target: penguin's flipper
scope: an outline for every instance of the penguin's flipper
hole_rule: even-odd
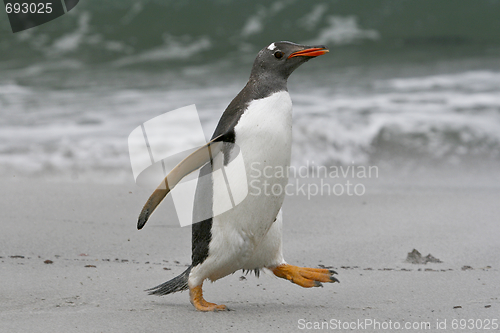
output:
[[[183,160],[176,166],[171,171],[152,194],[144,206],[139,216],[137,226],[139,230],[144,226],[153,212],[166,196],[184,177],[195,171],[207,163],[217,155],[221,150],[224,142],[222,141],[224,134],[218,136],[203,146],[198,149]]]

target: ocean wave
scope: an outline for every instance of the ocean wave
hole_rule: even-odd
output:
[[[417,78],[413,77],[375,81],[373,86],[377,87],[375,91],[352,95],[324,93],[312,97],[305,95],[297,95],[295,108],[294,147],[295,163],[302,164],[307,160],[313,159],[320,164],[330,164],[369,163],[384,157],[389,164],[406,160],[411,163],[428,160],[455,163],[465,159],[475,159],[498,160],[500,156],[500,97],[498,83],[500,73],[479,71]],[[438,81],[441,89],[435,89]]]
[[[46,53],[50,56],[55,53],[60,55],[76,51],[78,48],[85,40],[86,35],[89,33],[90,27],[91,14],[85,10],[78,16],[77,25],[76,29],[73,32],[65,34],[53,41],[51,45],[45,48]],[[87,38],[87,43],[89,40]]]
[[[149,63],[177,59],[187,60],[203,51],[210,49],[212,45],[209,38],[205,36],[195,39],[194,40],[188,36],[176,37],[165,33],[164,38],[164,44],[149,50],[140,53],[136,55],[124,57],[113,62],[113,66],[120,67],[134,64],[145,63]]]
[[[457,163],[464,159],[475,159],[498,160],[500,156],[500,117],[494,122],[489,119],[473,119],[451,115],[435,117],[434,115],[388,114],[377,113],[367,117],[359,115],[356,122],[356,116],[350,116],[348,120],[338,113],[328,117],[310,117],[297,120],[294,125],[294,164],[301,165],[312,159],[319,165],[349,165],[349,163],[368,164],[382,158],[389,164],[399,163],[403,162],[424,164],[428,161],[438,161],[448,163]]]
[[[269,8],[263,7],[258,8],[257,12],[249,17],[244,24],[241,30],[240,37],[246,38],[255,35],[264,31],[265,29],[265,19],[273,16],[285,8],[286,4],[280,1],[273,3]]]
[[[15,34],[10,33],[7,21],[0,24],[0,63],[12,62],[19,66],[52,60],[71,59],[87,64],[118,63],[156,63],[163,61],[163,66],[181,66],[186,56],[196,63],[215,62],[227,56],[246,59],[240,50],[255,52],[272,41],[285,40],[334,46],[338,49],[357,47],[363,52],[375,51],[390,56],[402,46],[420,48],[427,45],[438,46],[448,41],[461,41],[457,45],[468,45],[480,52],[494,52],[500,43],[500,35],[494,32],[500,28],[495,14],[500,5],[487,2],[474,3],[464,0],[455,0],[455,12],[463,15],[451,15],[445,6],[429,2],[424,5],[410,2],[388,4],[376,3],[369,6],[359,5],[359,1],[319,1],[315,2],[288,0],[242,2],[234,0],[222,0],[203,3],[193,2],[177,5],[172,2],[122,0],[104,4],[96,2],[80,2],[74,10],[50,23]],[[419,18],[414,15],[417,6],[423,6],[428,14],[425,18]],[[195,52],[201,56],[191,58]],[[478,20],[484,24],[477,26]],[[492,27],[485,30],[484,26]]]
[[[354,16],[350,16],[344,17],[335,15],[327,17],[328,26],[320,30],[317,37],[303,42],[304,44],[313,45],[322,44],[329,45],[327,44],[341,45],[355,43],[364,40],[370,40],[375,41],[380,39],[380,35],[375,29],[363,29],[359,26],[357,18]]]
[[[303,91],[292,92],[294,107],[293,151],[292,164],[298,167],[314,161],[318,165],[342,165],[383,163],[400,167],[406,163],[417,164],[436,161],[455,165],[465,160],[500,161],[500,94],[496,88],[499,73],[479,71],[436,76],[375,80],[371,90],[361,92],[357,89],[336,91],[331,88],[309,89],[305,86]],[[50,90],[21,86],[11,82],[0,84],[0,117],[2,124],[0,135],[0,176],[22,175],[72,179],[98,179],[109,173],[108,181],[122,181],[131,175],[127,138],[131,131],[142,123],[165,112],[193,103],[197,104],[205,134],[209,138],[223,110],[242,86],[225,84],[222,79],[213,78],[210,85],[190,85],[185,90],[168,86],[151,86],[146,89],[134,89],[123,87],[109,87],[102,91],[83,88],[67,90]],[[189,128],[185,128],[186,137],[179,136],[179,144],[188,139]],[[135,82],[138,74],[133,74],[124,81]],[[442,82],[439,91],[430,82]],[[150,76],[149,80],[159,80],[165,76]],[[483,89],[478,91],[480,77]]]
[[[387,88],[399,91],[409,91],[422,90],[426,91],[431,90],[440,90],[442,89],[466,91],[493,91],[500,90],[500,72],[480,70],[478,71],[469,71],[461,73],[452,74],[434,75],[425,77],[413,78],[404,78],[387,80],[378,82],[378,88]]]

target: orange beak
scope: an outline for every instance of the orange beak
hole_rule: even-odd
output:
[[[312,48],[311,48],[295,52],[291,54],[290,54],[288,58],[296,57],[297,56],[301,56],[314,57],[322,55],[329,52],[329,50],[325,48],[319,47],[314,47]]]

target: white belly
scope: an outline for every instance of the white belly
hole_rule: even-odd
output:
[[[248,196],[234,208],[213,218],[212,227],[212,240],[209,246],[209,256],[201,266],[202,271],[198,272],[198,276],[204,275],[212,280],[218,279],[242,268],[246,268],[246,264],[253,255],[273,224],[282,206],[285,194],[285,187],[288,181],[286,172],[280,177],[274,177],[277,170],[285,170],[290,165],[292,132],[292,105],[288,92],[278,92],[264,99],[253,101],[240,119],[235,129],[236,139],[235,144],[239,147],[243,157],[247,179],[237,183],[237,186],[248,186]],[[214,172],[214,186],[213,199],[214,211],[220,198],[227,198],[227,189],[223,180],[215,179],[216,175]],[[260,259],[262,265],[266,265],[267,261],[275,259],[277,253],[269,253],[269,260],[265,256]],[[227,166],[224,171],[230,179],[231,173],[236,171]],[[214,161],[214,165],[222,163],[222,153]]]
[[[278,178],[274,177],[279,168],[284,169],[290,165],[292,132],[292,105],[288,92],[278,92],[267,98],[254,101],[243,114],[238,124],[235,128],[236,140],[235,144],[240,148],[244,161],[247,181],[238,182],[238,186],[248,186],[248,194],[244,201],[226,214],[220,216],[214,220],[215,224],[226,225],[236,229],[247,238],[258,240],[266,234],[282,205],[285,195],[284,188],[288,182],[286,175]],[[233,170],[227,169],[228,174]]]

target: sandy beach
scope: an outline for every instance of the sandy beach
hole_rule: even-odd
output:
[[[500,1],[447,0],[439,1],[295,1],[273,0],[237,1],[64,1],[35,14],[31,2],[6,1],[0,32],[0,333],[190,332],[489,332],[500,331],[500,27]],[[157,298],[144,291],[180,275],[191,262],[191,228],[181,226],[170,194],[141,231],[136,229],[138,215],[153,190],[137,186],[156,170],[163,178],[171,162],[211,140],[214,131],[243,149],[250,152],[249,161],[276,167],[270,177],[279,178],[281,164],[300,170],[292,174],[283,207],[283,254],[290,265],[335,269],[339,282],[307,290],[264,271],[259,277],[239,271],[214,283],[206,282],[203,286],[205,300],[227,306],[232,312],[200,313],[190,304],[188,291]],[[285,87],[293,103],[291,159],[286,156],[290,112]],[[221,193],[216,201],[236,202],[238,187],[225,175],[231,200]],[[324,175],[308,177],[313,170],[325,170]],[[338,186],[341,192],[317,193]],[[244,214],[265,208],[252,205]],[[311,60],[297,69],[299,61]]]
[[[205,294],[209,301],[226,304],[232,311],[221,313],[199,313],[190,305],[187,292],[161,297],[148,296],[144,291],[177,275],[190,263],[190,228],[180,228],[171,199],[167,200],[143,230],[135,230],[136,216],[150,191],[135,186],[15,181],[1,181],[2,231],[0,235],[0,332],[213,332],[236,331],[247,332],[308,331],[320,327],[335,332],[349,323],[352,331],[390,331],[407,324],[415,332],[424,331],[418,326],[430,324],[431,331],[453,331],[452,325],[461,319],[478,319],[484,324],[498,322],[500,301],[500,256],[499,189],[495,187],[406,186],[370,184],[364,196],[317,196],[309,199],[299,196],[287,197],[284,207],[284,251],[286,260],[292,264],[316,267],[322,265],[335,268],[341,284],[327,284],[322,288],[304,289],[267,274],[256,277],[238,272],[213,284],[205,283]],[[415,248],[424,255],[431,254],[443,262],[417,265],[405,262],[407,254]]]

